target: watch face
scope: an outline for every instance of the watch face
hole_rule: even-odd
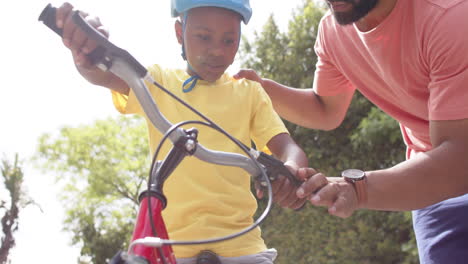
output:
[[[363,178],[365,175],[364,171],[356,169],[348,169],[342,172],[342,177],[358,180]]]

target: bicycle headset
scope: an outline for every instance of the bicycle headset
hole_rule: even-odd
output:
[[[249,3],[249,0],[171,0],[171,13],[173,17],[177,17],[183,14],[182,25],[184,35],[185,31],[187,16],[187,12],[191,9],[199,7],[215,7],[224,8],[235,12],[241,15],[243,22],[247,25],[252,15],[252,10]],[[182,90],[186,93],[191,91],[195,86],[197,82],[200,78],[194,69],[186,59],[184,43],[182,43],[182,54],[183,59],[187,61],[187,65],[190,70],[195,74],[187,79],[182,86]],[[238,43],[240,43],[240,33],[239,35],[239,39]],[[187,88],[184,88],[189,84],[191,85]]]

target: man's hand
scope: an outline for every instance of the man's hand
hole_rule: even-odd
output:
[[[232,76],[236,79],[240,79],[244,78],[250,80],[255,81],[261,84],[263,88],[263,80],[256,72],[256,71],[249,69],[242,69],[236,74]]]
[[[341,177],[327,177],[321,173],[317,173],[309,178],[297,191],[298,198],[308,198],[313,205],[327,207],[330,214],[343,218],[349,217],[358,207],[358,200],[356,192],[353,185],[347,182]],[[307,172],[299,170],[298,175],[307,175]]]

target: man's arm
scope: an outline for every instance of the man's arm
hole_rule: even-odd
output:
[[[416,156],[389,169],[365,172],[368,177],[367,182],[368,202],[358,206],[356,194],[352,186],[341,178],[327,178],[330,182],[314,195],[312,193],[323,186],[323,175],[316,175],[303,184],[304,192],[297,192],[300,197],[311,195],[311,202],[316,205],[327,206],[331,214],[343,217],[350,216],[354,210],[359,208],[402,211],[417,209],[454,197],[468,193],[468,119],[449,121],[430,121],[430,132],[433,149],[424,153],[420,153]]]
[[[383,171],[369,172],[369,202],[366,207],[372,209],[397,210],[409,210],[421,208],[441,201],[453,197],[468,193],[468,119],[463,120],[445,121],[430,121],[430,133],[433,149],[425,153],[420,153],[415,157],[392,168]]]
[[[344,118],[351,102],[354,92],[347,92],[332,96],[319,96],[311,89],[300,89],[288,87],[272,80],[260,78],[254,70],[240,70],[234,77],[238,79],[243,78],[259,82],[272,100],[273,106],[280,116],[289,121],[297,124],[301,126],[314,129],[331,130],[339,126]]]

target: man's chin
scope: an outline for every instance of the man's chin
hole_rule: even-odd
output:
[[[345,11],[341,12],[332,10],[334,17],[338,24],[343,25],[349,25],[354,23],[360,20],[369,14],[377,5],[379,1],[377,0],[365,0],[367,1],[360,2],[359,5],[355,5],[353,10],[349,11]]]
[[[339,12],[334,12],[333,14],[335,19],[338,24],[344,26],[344,25],[348,25],[352,24],[360,19],[353,17],[350,16],[350,15]]]

